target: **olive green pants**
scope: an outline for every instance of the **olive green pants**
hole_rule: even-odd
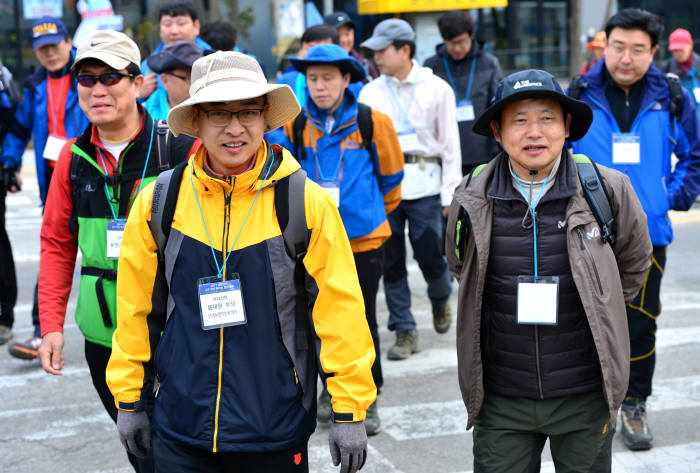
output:
[[[540,471],[541,455],[545,442],[549,437],[551,453],[557,473],[587,473],[610,472],[612,440],[614,433],[609,424],[610,418],[608,406],[601,392],[572,395],[542,400],[498,395],[487,391],[480,414],[475,420],[473,433],[474,473],[536,473]]]

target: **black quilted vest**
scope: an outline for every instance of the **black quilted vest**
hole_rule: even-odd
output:
[[[513,187],[507,158],[504,154],[495,173],[487,195],[494,203],[490,254],[484,290],[481,326],[481,339],[485,388],[498,394],[540,399],[590,392],[601,389],[601,377],[600,366],[589,325],[571,273],[567,248],[566,207],[571,196],[575,193],[577,176],[574,162],[568,156],[562,160],[553,186],[541,199],[537,208],[538,266],[540,276],[559,276],[558,321],[556,325],[525,325],[516,323],[516,312],[518,275],[534,275],[533,228],[525,229],[521,223],[527,210],[527,204],[521,194]]]

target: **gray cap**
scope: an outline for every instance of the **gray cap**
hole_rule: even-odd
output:
[[[408,22],[400,19],[392,18],[378,23],[374,28],[372,36],[361,44],[361,46],[375,51],[384,49],[390,45],[396,40],[415,41],[415,33]]]
[[[195,61],[204,55],[203,51],[198,45],[193,42],[185,41],[179,41],[170,45],[166,45],[160,52],[149,57],[147,60],[148,67],[155,72],[160,73],[176,69],[190,69]]]

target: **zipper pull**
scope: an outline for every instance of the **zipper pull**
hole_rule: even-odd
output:
[[[585,250],[585,247],[582,234],[580,228],[578,228],[576,229],[579,236],[580,244],[582,250]]]

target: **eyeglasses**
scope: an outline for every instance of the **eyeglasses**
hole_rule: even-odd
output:
[[[620,45],[611,45],[608,49],[608,55],[611,51],[615,56],[624,56],[625,52],[629,52],[630,57],[635,58],[640,58],[649,53],[651,50],[643,47],[626,48]]]
[[[233,116],[236,116],[242,126],[248,126],[253,125],[265,109],[264,108],[250,109],[245,109],[237,111],[221,110],[206,110],[202,108],[199,108],[207,117],[211,124],[218,127],[223,127],[228,125],[231,121]]]
[[[121,81],[121,79],[125,77],[134,78],[134,74],[126,74],[118,72],[107,72],[99,75],[85,74],[78,75],[76,78],[77,82],[82,86],[87,87],[92,87],[96,85],[98,81],[105,86],[111,86],[115,85]]]
[[[183,76],[169,72],[164,72],[162,73],[179,79],[186,82],[190,82],[191,81],[191,77],[189,76]]]

